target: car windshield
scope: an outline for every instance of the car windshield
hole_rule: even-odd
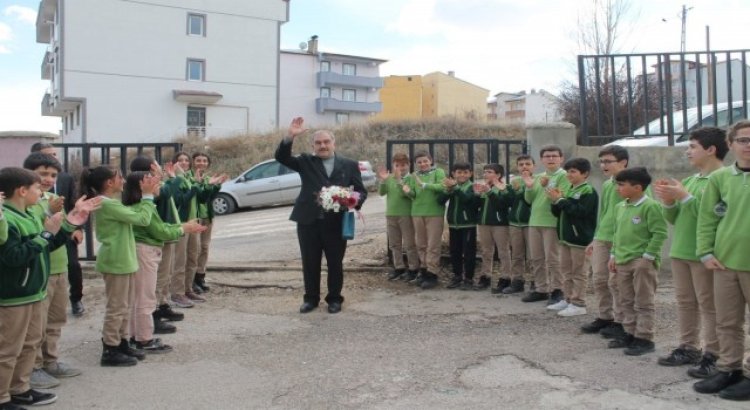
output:
[[[693,107],[686,110],[681,110],[673,112],[673,126],[675,135],[687,134],[698,126],[710,126],[727,127],[729,123],[748,117],[742,113],[743,101],[736,101],[732,103],[732,117],[730,122],[728,106],[730,106],[726,103],[720,103],[716,105],[718,120],[714,113],[714,105],[705,105],[701,107],[702,122],[698,113],[698,107]],[[668,116],[664,115],[663,117],[653,120],[647,124],[648,130],[648,134],[646,131],[646,125],[635,130],[632,134],[637,138],[664,135],[668,134]],[[684,127],[683,118],[683,111],[687,121],[687,128]],[[746,105],[750,108],[750,102]]]

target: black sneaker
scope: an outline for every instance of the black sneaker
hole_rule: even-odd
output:
[[[405,273],[406,274],[401,275],[400,279],[406,282],[409,282],[413,280],[417,277],[417,273],[418,274],[416,270],[410,270]]]
[[[655,351],[655,345],[653,341],[634,337],[632,341],[625,349],[624,354],[631,356],[638,356]]]
[[[169,353],[174,349],[169,345],[163,344],[161,340],[157,338],[154,338],[149,341],[145,342],[136,342],[135,345],[137,348],[142,350],[148,354],[158,354]]]
[[[26,408],[24,407],[19,406],[10,401],[0,404],[0,410],[26,410]]]
[[[608,320],[597,318],[592,322],[584,325],[580,328],[583,333],[590,334],[599,333],[601,329],[605,328],[613,323],[613,320]]]
[[[524,291],[525,281],[522,279],[515,279],[510,282],[510,285],[503,288],[502,291],[503,294],[509,294],[520,293]]]
[[[490,287],[491,285],[491,278],[485,275],[481,275],[478,279],[476,284],[473,288],[473,290],[479,291],[484,290]]]
[[[717,356],[709,352],[705,352],[696,366],[690,368],[687,372],[688,375],[694,378],[698,378],[703,379],[710,377],[716,374],[717,370],[716,366]]]
[[[169,321],[182,321],[184,318],[184,314],[179,312],[174,311],[169,304],[161,304],[158,308],[154,313],[154,319],[159,318]]]
[[[603,328],[598,333],[603,337],[607,339],[614,339],[620,337],[625,334],[624,328],[621,323],[616,322],[612,322],[607,326]]]
[[[405,269],[394,269],[388,274],[387,279],[390,280],[395,280],[402,276],[405,272]]]
[[[454,275],[446,286],[446,288],[453,289],[457,288],[462,285],[463,280],[460,276]]]
[[[564,297],[563,292],[559,289],[554,289],[549,296],[548,305],[553,305],[563,300]]]
[[[83,301],[77,300],[79,301],[72,301],[71,303],[71,307],[72,315],[76,317],[79,317],[83,315],[85,311],[85,308],[82,302]]]
[[[671,367],[698,363],[701,358],[701,352],[698,350],[686,348],[681,346],[675,349],[667,356],[660,357],[657,361],[659,365]]]
[[[43,405],[54,403],[57,399],[57,395],[50,393],[44,393],[31,389],[23,393],[17,394],[11,394],[11,403],[18,405],[28,405],[32,406]]]
[[[694,390],[699,393],[710,394],[715,394],[733,385],[741,382],[744,378],[741,369],[728,372],[718,371],[715,375],[695,383],[693,386]]]
[[[154,318],[154,327],[153,334],[169,334],[174,333],[178,330],[175,326],[163,320]]]
[[[121,339],[121,342],[119,346],[119,351],[127,356],[133,357],[139,360],[143,360],[145,357],[145,351],[135,348],[129,341],[125,339]]]
[[[473,279],[464,279],[462,283],[460,289],[461,290],[465,291],[472,290],[474,287],[474,283]]]
[[[425,290],[433,288],[438,284],[438,276],[430,272],[425,272],[423,275],[423,279],[419,285],[421,288]]]
[[[624,332],[621,336],[609,341],[608,348],[612,349],[621,348],[626,348],[630,346],[634,339],[635,339],[633,335]]]
[[[739,401],[746,401],[750,400],[750,377],[743,377],[743,379],[738,383],[732,385],[724,389],[719,392],[719,397],[723,399]]]
[[[544,292],[531,291],[531,292],[526,295],[522,298],[522,302],[531,302],[544,301],[548,300],[549,294]]]
[[[510,279],[506,278],[499,278],[496,287],[492,289],[492,293],[495,294],[502,294],[504,289],[510,286],[512,284],[511,283]]]
[[[408,283],[409,283],[416,286],[421,286],[421,284],[427,276],[427,271],[425,270],[420,269],[417,274],[414,278],[408,281]]]
[[[123,353],[119,350],[119,346],[109,346],[103,343],[103,350],[100,365],[106,367],[113,367],[132,366],[137,364],[138,360]]]

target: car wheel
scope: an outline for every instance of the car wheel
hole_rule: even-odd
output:
[[[235,211],[236,205],[233,198],[229,195],[220,193],[213,201],[212,205],[214,213],[217,215],[224,215],[229,214]]]

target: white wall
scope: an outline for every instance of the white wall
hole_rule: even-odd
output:
[[[525,113],[525,123],[528,124],[533,123],[556,122],[561,120],[561,116],[555,99],[545,92],[537,92],[526,94]]]

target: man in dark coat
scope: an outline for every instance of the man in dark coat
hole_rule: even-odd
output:
[[[292,145],[296,137],[308,131],[303,127],[304,119],[300,117],[293,119],[287,135],[281,142],[275,153],[275,157],[277,161],[295,171],[299,172],[302,184],[300,193],[295,202],[291,215],[290,220],[297,222],[297,232],[302,259],[305,291],[300,313],[307,313],[318,307],[320,296],[321,257],[325,253],[328,269],[328,293],[325,299],[328,304],[328,313],[338,313],[344,300],[341,292],[343,285],[343,260],[347,243],[342,237],[343,212],[325,212],[318,202],[317,196],[323,187],[332,186],[351,187],[360,194],[359,202],[355,208],[359,209],[366,198],[367,193],[362,181],[358,163],[335,154],[335,140],[332,132],[323,130],[315,132],[313,136],[313,154],[302,154],[292,157]]]

